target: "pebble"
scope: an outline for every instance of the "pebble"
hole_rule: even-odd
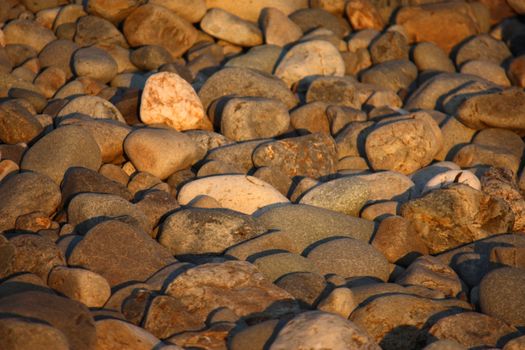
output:
[[[345,68],[344,62],[337,48],[325,41],[319,40],[312,40],[297,44],[288,51],[277,66],[275,70],[275,76],[283,80],[289,87],[298,82],[305,77],[313,75],[340,76],[344,76]]]
[[[167,72],[162,72],[150,76],[147,81],[142,94],[140,108],[140,118],[146,124],[164,124],[179,131],[191,129],[209,129],[211,125],[205,114],[203,107],[192,87],[183,79],[178,74]]]

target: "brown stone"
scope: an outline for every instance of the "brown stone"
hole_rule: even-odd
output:
[[[383,20],[374,3],[368,0],[351,0],[346,3],[346,14],[351,24],[353,29],[357,31],[365,29],[374,29],[380,31],[383,29],[384,24]]]

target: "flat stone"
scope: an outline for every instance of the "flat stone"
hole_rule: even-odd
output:
[[[203,105],[204,109],[207,110],[212,102],[224,96],[234,95],[273,98],[280,100],[290,109],[298,103],[297,98],[280,79],[278,79],[273,76],[251,69],[230,67],[220,70],[208,78],[198,93]]]
[[[362,328],[338,315],[331,314],[318,311],[308,311],[297,316],[287,323],[279,332],[269,349],[274,350],[297,349],[319,349],[327,348],[337,350],[350,349],[366,349],[375,350],[380,348]]]
[[[254,165],[258,167],[267,166],[273,166],[279,168],[286,174],[291,177],[298,176],[306,176],[316,178],[337,172],[336,171],[337,158],[334,139],[323,132],[304,136],[284,139],[263,144],[256,148],[252,156]]]
[[[179,131],[194,129],[211,129],[211,124],[207,118],[201,102],[190,84],[175,73],[167,72],[162,72],[151,75],[147,80],[141,97],[140,112],[141,121],[147,124],[164,124]]]
[[[496,234],[507,233],[512,226],[514,221],[513,214],[509,213],[510,209],[506,203],[499,199],[490,196],[463,184],[455,184],[446,188],[433,191],[419,199],[415,199],[404,204],[401,208],[401,215],[414,223],[416,230],[429,249],[430,253],[434,254]]]
[[[429,164],[442,146],[442,136],[438,126],[432,118],[427,114],[423,112],[418,112],[408,116],[404,116],[393,122],[385,122],[377,124],[375,129],[366,137],[366,141],[365,148],[368,159],[373,169],[378,170],[392,170],[400,172],[404,174],[409,174]]]
[[[7,296],[0,299],[0,312],[13,314],[32,319],[36,319],[49,324],[60,331],[65,336],[70,347],[81,350],[88,350],[94,348],[97,339],[94,321],[87,307],[80,303],[69,299],[48,293],[32,291],[28,291]]]
[[[357,239],[347,238],[336,238],[319,244],[314,244],[307,254],[308,259],[313,260],[323,275],[332,274],[336,274],[347,278],[352,277],[361,277],[368,276],[377,278],[384,281],[388,280],[390,270],[388,262],[382,254],[370,245]]]
[[[127,40],[132,47],[136,47],[146,45],[158,45],[164,47],[171,53],[173,57],[179,57],[193,45],[197,39],[198,33],[194,27],[188,21],[171,11],[166,11],[164,7],[151,4],[147,4],[139,7],[132,12],[124,21],[123,32]]]
[[[102,275],[112,287],[131,281],[144,281],[154,273],[175,260],[167,250],[142,231],[130,225],[117,221],[111,220],[99,224],[85,234],[83,239],[75,245],[68,259],[68,265],[82,267]],[[134,267],[130,268],[131,263]]]
[[[249,216],[229,210],[223,209],[202,209],[192,208],[178,211],[170,215],[164,220],[159,233],[158,241],[170,250],[173,255],[190,254],[221,253],[231,246],[254,237],[265,232],[265,228]]]
[[[272,204],[283,203],[289,203],[288,199],[270,185],[263,181],[251,176],[239,175],[221,175],[196,180],[184,185],[180,190],[178,196],[178,201],[183,205],[188,203],[196,197],[200,195],[206,195],[212,197],[218,201],[223,208],[231,209],[242,213],[251,214],[261,208]]]
[[[357,177],[344,177],[339,179],[331,180],[313,188],[301,197],[299,203],[328,209],[357,217],[365,203],[369,200],[369,195],[370,191],[368,183]]]
[[[212,8],[205,15],[200,24],[202,30],[212,36],[240,46],[250,47],[262,44],[262,33],[256,25],[237,16],[219,8]]]
[[[46,176],[40,174],[29,172],[16,174],[5,179],[0,183],[0,197],[2,200],[0,203],[0,232],[11,230],[15,228],[16,219],[20,216],[38,211],[48,215],[53,214],[59,205],[61,200],[60,189],[56,183]]]
[[[70,168],[78,166],[96,170],[101,166],[101,155],[100,150],[95,140],[81,128],[76,126],[66,126],[58,128],[46,135],[34,144],[24,155],[21,165],[21,169],[34,171],[48,176],[58,184],[60,184],[66,171]]]
[[[257,269],[248,262],[234,261],[227,261],[223,263],[213,263],[201,265],[188,270],[177,276],[166,288],[166,294],[179,299],[187,310],[193,311],[194,315],[203,321],[207,318],[209,313],[219,307],[227,307],[240,317],[262,312],[275,316],[292,311],[296,308],[295,303],[290,301],[291,295],[265,279]],[[203,291],[196,295],[197,290]]]
[[[168,129],[143,128],[132,132],[126,139],[124,143],[124,151],[137,170],[147,172],[161,179],[165,179],[172,174],[180,170],[188,168],[203,157],[202,151],[193,140],[184,134],[174,130]],[[178,150],[174,153],[172,150]]]
[[[275,69],[275,75],[282,80],[289,86],[308,76],[314,75],[343,76],[345,71],[344,62],[338,50],[331,44],[325,41],[319,40],[313,40],[297,44],[288,51]]]
[[[243,97],[239,98],[232,98],[225,103],[220,120],[221,127],[220,128],[222,134],[229,139],[236,141],[245,141],[257,139],[270,138],[283,134],[289,129],[290,119],[286,105],[278,100],[253,97]]]

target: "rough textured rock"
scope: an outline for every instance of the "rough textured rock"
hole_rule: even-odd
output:
[[[196,317],[204,321],[209,313],[219,307],[227,307],[240,316],[245,316],[257,313],[264,313],[277,316],[294,310],[296,304],[290,301],[291,295],[274,285],[263,277],[254,266],[247,262],[235,261],[228,261],[223,263],[214,263],[201,265],[188,270],[177,276],[166,288],[166,294],[180,300],[184,308],[193,312]]]
[[[178,211],[168,216],[164,221],[160,230],[158,239],[160,243],[168,248],[174,255],[187,254],[221,253],[229,247],[258,235],[264,233],[265,229],[250,217],[230,210],[222,209],[201,209],[194,208]]]
[[[200,195],[206,195],[211,197],[218,201],[223,208],[231,209],[246,214],[251,214],[261,208],[272,204],[281,203],[289,203],[288,199],[270,185],[263,181],[251,176],[239,175],[223,175],[199,179],[191,182],[183,186],[180,190],[178,196],[178,201],[183,205],[188,203],[196,197]]]
[[[81,128],[77,126],[65,126],[57,129],[46,135],[34,144],[24,155],[21,165],[21,169],[28,170],[40,173],[49,177],[58,184],[60,184],[66,171],[72,167],[84,167],[89,169],[98,170],[101,164],[101,155],[100,150],[95,140]]]
[[[165,7],[151,4],[147,4],[141,6],[136,9],[126,18],[123,28],[123,32],[127,40],[132,47],[136,47],[144,45],[159,45],[164,47],[171,53],[173,57],[179,57],[194,44],[198,36],[196,29],[187,21],[172,11],[165,11]]]
[[[330,274],[336,274],[345,277],[363,277],[368,276],[377,278],[384,281],[388,280],[390,270],[387,259],[378,251],[370,245],[359,240],[348,238],[337,238],[319,244],[315,244],[308,250],[307,257],[314,261],[323,275]]]
[[[59,350],[65,350],[69,349],[69,344],[67,339],[63,332],[52,326],[35,322],[16,315],[11,317],[5,317],[0,320],[0,346],[5,349],[20,350],[28,349],[43,350],[51,348]]]
[[[469,243],[495,234],[509,232],[514,222],[514,215],[510,212],[509,207],[504,201],[490,196],[463,184],[456,184],[447,188],[433,191],[421,198],[410,201],[401,207],[401,215],[414,223],[416,230],[429,249],[431,254],[439,253],[465,243]]]
[[[141,230],[122,222],[111,220],[97,225],[88,232],[81,241],[75,245],[68,259],[68,265],[82,267],[102,275],[109,283],[113,287],[129,281],[143,281],[165,266],[175,261],[169,252]],[[128,268],[131,263],[135,266],[132,270]]]
[[[0,139],[3,143],[10,144],[15,144],[24,142],[28,143],[40,134],[44,129],[37,119],[32,116],[30,112],[20,106],[15,105],[13,108],[5,108],[0,105]]]
[[[38,211],[48,215],[53,214],[61,202],[60,188],[51,179],[46,176],[30,172],[17,174],[6,179],[0,183],[0,197],[2,200],[0,203],[0,232],[10,230],[15,228],[16,219],[20,216]]]
[[[362,30],[371,29],[382,30],[384,25],[384,21],[374,3],[370,1],[366,0],[351,0],[346,3],[345,10],[353,29],[357,31]]]
[[[283,58],[275,69],[275,75],[282,80],[289,86],[308,76],[314,75],[343,76],[345,71],[344,62],[338,50],[333,45],[326,41],[316,40],[313,40],[295,45]]]
[[[164,124],[179,131],[194,129],[210,129],[211,125],[207,118],[201,102],[190,84],[175,73],[167,72],[162,72],[150,76],[147,80],[142,94],[140,108],[140,120],[146,124]]]
[[[272,350],[298,349],[306,349],[319,350],[328,348],[333,350],[354,349],[366,349],[375,350],[380,348],[368,335],[368,334],[355,324],[337,315],[315,311],[310,311],[297,316],[287,323],[279,332],[269,349]]]
[[[390,122],[386,121],[378,124],[374,130],[366,137],[366,141],[365,148],[368,159],[372,167],[376,170],[392,170],[400,172],[404,174],[409,174],[429,164],[440,149],[442,145],[442,136],[437,124],[429,115],[423,112],[419,112],[406,117],[402,117],[397,121]]]
[[[266,166],[274,166],[279,168],[286,174],[291,177],[298,176],[306,176],[316,178],[336,172],[337,158],[334,139],[325,133],[317,133],[309,135],[281,140],[262,144],[261,146],[257,147],[253,154],[253,159],[255,166],[259,167]]]

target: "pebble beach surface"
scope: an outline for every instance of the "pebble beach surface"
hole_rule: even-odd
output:
[[[523,170],[525,125],[525,0],[0,0],[0,350],[479,350],[484,349],[525,350],[525,174]]]

